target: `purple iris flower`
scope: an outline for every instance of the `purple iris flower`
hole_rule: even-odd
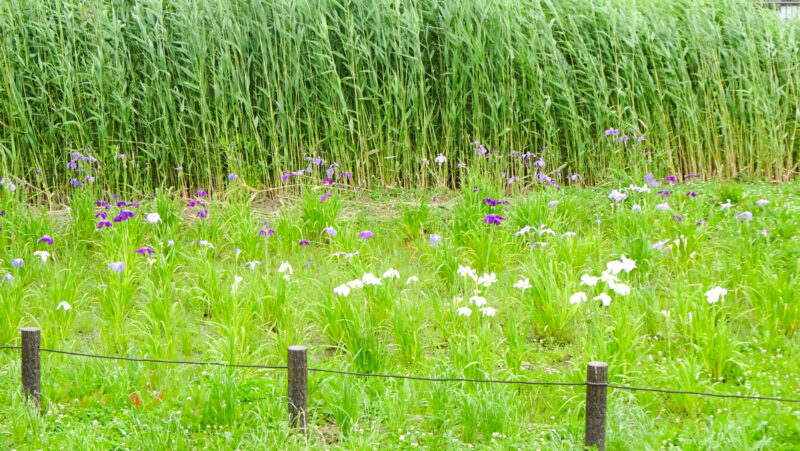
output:
[[[134,213],[128,210],[121,210],[118,215],[113,218],[113,222],[117,223],[126,221],[126,220],[134,217],[135,215]]]
[[[54,241],[52,237],[48,235],[43,235],[42,237],[38,239],[37,243],[45,243],[52,246],[54,243]]]
[[[112,227],[112,223],[108,221],[103,220],[98,222],[97,229],[99,230],[105,227]]]
[[[699,177],[698,174],[694,173],[686,174],[684,178],[688,179],[691,178],[697,178]]]
[[[690,191],[685,195],[688,197],[697,197],[697,193],[694,192],[694,191]]]
[[[658,194],[664,195],[666,197],[670,196],[668,195],[670,194],[668,190],[660,190],[662,191],[658,191],[657,195]]]
[[[482,191],[482,189],[477,186],[474,186],[473,190],[473,194],[475,192]]]
[[[576,182],[580,181],[582,180],[582,176],[579,174],[575,173],[570,176],[569,177],[571,181]]]
[[[99,201],[95,201],[94,204],[95,206],[99,206],[107,209],[110,208],[110,204],[107,202],[103,200],[97,200]]]
[[[541,168],[544,168],[546,165],[545,161],[541,158],[539,159],[533,163],[533,166],[537,166]]]
[[[618,143],[623,143],[628,141],[629,139],[628,135],[624,134],[618,139]]]
[[[265,228],[267,229],[263,229],[258,232],[259,236],[266,237],[274,235],[276,233],[274,229],[270,228]]]
[[[681,215],[676,214],[670,219],[680,222],[682,222],[683,219]]]
[[[73,178],[74,179],[71,179],[69,183],[73,186],[77,187],[81,187],[84,186],[84,185],[80,183],[77,179]]]
[[[749,211],[745,211],[735,216],[735,218],[739,220],[740,222],[749,221],[753,219],[753,214]]]
[[[323,179],[323,185],[333,185],[335,182],[333,178],[329,177]]]
[[[484,217],[484,224],[488,224],[501,225],[501,222],[507,218],[505,218],[496,214],[489,214]]]
[[[675,176],[673,175],[667,175],[663,180],[664,183],[668,182],[673,183],[677,183],[677,180]]]
[[[144,247],[136,250],[135,249],[135,253],[142,255],[150,255],[156,252],[151,248],[149,247]]]
[[[341,173],[340,172],[339,177],[340,179],[344,177],[345,178],[349,181],[351,180],[352,176],[353,175],[349,172],[346,171]]]
[[[95,178],[92,176],[88,175],[82,180],[85,182],[90,182],[90,183],[95,181]]]
[[[310,245],[310,243],[309,241],[305,239],[301,239],[299,243],[299,246],[305,246]]]
[[[108,270],[116,272],[120,272],[124,270],[126,266],[123,262],[113,262],[108,265]]]
[[[4,211],[0,211],[0,216],[4,216],[6,213],[6,211],[2,210]]]
[[[183,170],[183,166],[175,166],[177,167],[173,167],[173,171],[174,170],[179,172]]]
[[[239,178],[239,176],[238,175],[234,173],[229,173],[227,177],[228,181],[231,181]]]
[[[652,173],[649,173],[643,177],[643,180],[649,182],[650,182],[654,181],[654,177]]]
[[[327,193],[322,195],[321,198],[321,202],[325,202],[326,200],[332,196],[332,193],[330,192]]]
[[[314,158],[312,162],[314,165],[319,166],[325,164],[325,160],[318,156]]]
[[[196,196],[199,197],[205,197],[207,194],[204,190],[200,189],[199,188],[196,192]]]
[[[104,211],[99,211],[95,216],[95,218],[100,218],[104,220],[107,219],[107,213]]]
[[[327,233],[330,237],[334,237],[337,235],[337,231],[332,227],[329,226],[324,228],[321,231]]]
[[[504,200],[496,199],[492,199],[488,197],[487,197],[483,199],[483,203],[493,207],[499,205],[504,204],[508,204],[508,201]]]
[[[197,211],[197,217],[202,218],[207,218],[209,214],[209,211],[206,209],[201,210]]]
[[[548,206],[551,208],[554,208],[558,206],[559,205],[559,201],[555,200],[548,202]]]
[[[372,232],[368,230],[364,230],[359,233],[359,237],[363,240],[372,239],[374,236],[373,232]]]
[[[117,207],[126,207],[129,205],[126,202],[122,201],[117,201],[116,204]]]
[[[604,135],[607,136],[616,136],[619,134],[619,130],[613,128],[609,128],[611,129],[605,130]]]
[[[430,246],[433,247],[437,245],[438,244],[443,244],[443,237],[437,234],[430,234],[429,236]]]
[[[12,264],[14,267],[15,268],[20,268],[24,266],[24,260],[20,258],[16,258],[11,260]]]

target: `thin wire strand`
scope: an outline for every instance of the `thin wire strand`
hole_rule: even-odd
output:
[[[553,386],[603,386],[620,390],[653,392],[671,394],[679,394],[723,398],[771,401],[794,403],[800,403],[800,399],[792,399],[773,397],[711,393],[703,392],[637,387],[604,383],[586,382],[555,382],[508,380],[475,379],[463,378],[442,378],[400,375],[364,373],[317,368],[307,368],[308,372],[314,372],[365,377],[412,380],[434,382],[457,382],[524,385]],[[136,362],[193,365],[261,369],[287,369],[287,366],[251,365],[247,364],[233,364],[217,362],[179,361],[172,360],[148,359],[108,356],[40,348],[40,351],[58,354],[91,358]],[[21,349],[21,346],[0,346],[0,350],[14,350]]]
[[[58,350],[40,348],[40,351],[59,354],[92,358],[114,360],[137,362],[155,363],[176,364],[192,365],[213,366],[240,368],[271,369],[287,369],[287,366],[273,366],[261,365],[239,364],[233,364],[218,362],[177,361],[172,360],[150,359],[133,358],[113,356],[106,356]]]
[[[325,369],[313,368],[308,368],[308,372],[318,372],[365,377],[388,378],[414,380],[436,382],[461,382],[484,383],[510,384],[531,385],[549,385],[572,386],[579,386],[586,385],[585,381],[573,383],[569,382],[552,382],[530,381],[500,380],[477,379],[457,378],[439,378],[415,376],[362,373]]]
[[[587,382],[586,385],[605,385],[612,388],[633,391],[641,391],[656,392],[672,394],[683,394],[722,398],[730,398],[756,400],[765,400],[795,403],[800,403],[800,399],[791,399],[772,397],[755,396],[747,395],[721,394],[701,392],[648,388],[615,385],[613,384],[605,384],[591,383]]]

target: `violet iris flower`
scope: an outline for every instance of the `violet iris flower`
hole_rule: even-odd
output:
[[[54,241],[52,237],[48,235],[43,235],[42,237],[38,239],[37,243],[45,243],[52,246],[54,243]]]
[[[749,221],[753,219],[753,214],[749,211],[745,211],[735,216],[735,218],[739,220],[740,222]]]
[[[310,245],[310,243],[309,241],[305,239],[301,239],[299,243],[299,246],[305,246]]]
[[[619,134],[619,130],[613,128],[609,128],[611,129],[605,130],[604,135],[607,136],[616,136]]]
[[[337,235],[337,231],[332,227],[329,226],[324,228],[321,231],[327,233],[330,237],[334,237]]]
[[[501,222],[507,218],[505,218],[496,214],[489,214],[484,217],[484,224],[488,224],[501,225]]]
[[[667,175],[663,180],[663,182],[677,183],[677,180],[675,176],[673,175]]]
[[[327,193],[322,195],[320,199],[321,199],[321,202],[324,202],[333,195],[331,194],[333,193],[329,192]]]
[[[686,196],[691,197],[696,197],[696,192],[692,191],[690,191],[686,193]]]
[[[669,192],[668,190],[661,190],[656,193],[659,194],[666,196],[664,197],[668,197],[670,193]]]
[[[124,270],[126,266],[123,262],[113,262],[108,265],[108,269],[109,271],[120,272]]]
[[[206,209],[202,209],[204,210],[199,210],[197,213],[197,217],[202,218],[204,218],[203,219],[208,217],[209,211]]]
[[[363,240],[372,239],[374,236],[373,232],[372,232],[368,230],[364,230],[359,233],[359,237]]]
[[[205,197],[207,194],[204,190],[200,189],[199,188],[196,192],[196,196],[199,197]]]
[[[681,215],[677,215],[677,214],[670,219],[675,220],[679,222],[682,222],[682,218],[683,219]]]
[[[102,220],[104,221],[99,221],[97,228],[99,230],[105,227],[112,227],[112,223],[108,221],[106,221]]]
[[[231,181],[239,178],[239,176],[238,175],[234,173],[229,173],[227,177],[228,181]]]
[[[121,210],[119,214],[115,217],[113,218],[113,222],[117,223],[126,221],[126,220],[134,217],[135,215],[134,213],[128,210]]]
[[[103,200],[97,200],[99,201],[95,201],[94,204],[95,206],[99,206],[107,209],[110,208],[110,204],[107,202]]]
[[[11,260],[12,264],[14,267],[15,268],[20,268],[24,266],[24,260],[20,258],[16,258]]]
[[[430,247],[434,247],[438,244],[443,244],[443,237],[437,234],[431,234],[429,235]]]
[[[151,248],[149,247],[144,247],[136,250],[135,249],[135,253],[142,255],[150,255],[156,252]]]
[[[499,205],[504,204],[508,204],[508,201],[504,200],[494,199],[487,197],[483,199],[483,203],[493,207]]]
[[[323,179],[323,185],[333,185],[335,182],[333,178],[329,177]]]
[[[100,218],[104,220],[107,219],[107,213],[104,211],[99,211],[95,216],[95,218]]]
[[[77,179],[73,178],[74,179],[71,179],[69,183],[73,186],[77,187],[81,187],[84,186],[84,185],[80,183]]]

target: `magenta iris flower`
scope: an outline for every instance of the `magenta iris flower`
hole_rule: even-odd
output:
[[[273,235],[277,232],[274,229],[270,228],[266,227],[268,228],[263,229],[258,232],[259,236],[266,237],[268,237]]]
[[[136,250],[135,249],[135,253],[142,255],[150,255],[156,252],[151,248],[149,247],[144,247]]]
[[[352,174],[349,172],[346,171],[339,174],[339,178],[346,178],[348,182],[349,181],[352,179]]]
[[[328,192],[328,193],[322,195],[321,198],[321,202],[325,202],[326,200],[332,196],[332,193]]]
[[[696,192],[692,191],[690,191],[686,193],[686,196],[689,197],[696,197]]]
[[[196,200],[191,200],[188,202],[188,206],[190,207],[194,207],[198,205],[202,207],[205,207],[205,205],[202,201]]]
[[[503,221],[507,219],[506,218],[496,214],[489,214],[484,217],[484,224],[488,224],[501,225],[502,220]]]
[[[328,177],[323,179],[323,185],[333,185],[334,183],[334,179],[330,177]]]
[[[664,183],[670,182],[671,183],[677,183],[677,180],[675,176],[673,175],[667,175],[663,180]]]
[[[199,197],[205,197],[207,194],[204,190],[200,189],[199,188],[196,192],[196,196]]]
[[[202,209],[204,210],[199,210],[197,213],[197,217],[202,218],[207,218],[209,214],[209,211],[206,209]]]
[[[310,245],[310,242],[308,240],[304,239],[303,239],[299,241],[299,246],[305,246]]]
[[[372,232],[368,230],[364,230],[359,233],[359,237],[363,240],[372,239],[374,236],[373,232]]]
[[[53,237],[52,237],[49,235],[44,235],[36,242],[39,243],[44,243],[50,246],[54,245],[53,244]]]
[[[677,215],[676,213],[671,219],[676,221],[678,222],[682,222],[683,219],[681,215]]]

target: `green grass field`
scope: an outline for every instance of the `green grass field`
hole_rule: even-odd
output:
[[[269,200],[234,178],[220,191],[183,196],[163,189],[137,199],[114,199],[90,185],[73,188],[68,207],[43,208],[25,203],[22,189],[2,191],[0,244],[5,254],[0,272],[0,345],[18,345],[20,326],[40,326],[43,347],[119,356],[284,365],[289,344],[309,346],[311,367],[426,376],[582,382],[588,360],[608,361],[611,383],[671,389],[797,398],[800,315],[799,184],[727,183],[634,178],[598,186],[534,187],[509,191],[505,178],[469,178],[461,192],[350,188],[312,183],[307,177],[299,193]],[[269,448],[405,449],[409,448],[576,449],[583,443],[584,387],[536,387],[402,381],[309,373],[309,435],[299,439],[288,426],[285,372],[105,361],[43,353],[43,414],[37,414],[24,401],[19,383],[19,351],[0,351],[0,442],[11,449],[162,448],[262,449]],[[715,449],[794,449],[799,441],[800,407],[790,404],[610,390],[607,446],[613,449]],[[715,286],[726,292],[714,297]]]

